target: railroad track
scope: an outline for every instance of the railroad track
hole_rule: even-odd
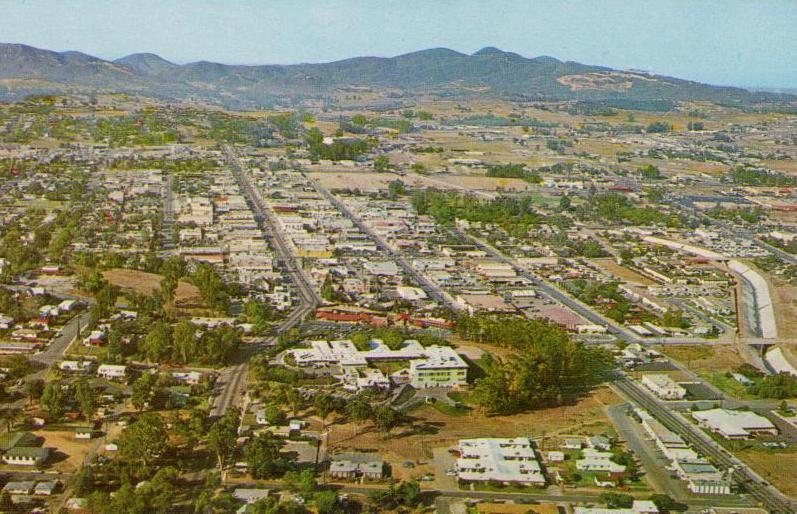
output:
[[[742,486],[756,500],[765,506],[771,513],[784,514],[795,512],[795,506],[789,499],[772,486],[762,483],[762,479],[755,474],[744,464],[706,436],[695,427],[659,403],[628,378],[623,378],[614,382],[613,386],[630,401],[645,409],[668,428],[682,437],[694,448],[712,459],[714,463],[724,468],[733,470],[732,476],[735,482]]]

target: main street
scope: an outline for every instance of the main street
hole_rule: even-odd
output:
[[[224,148],[226,160],[244,195],[249,203],[262,230],[271,235],[271,243],[283,265],[284,273],[290,277],[300,295],[300,304],[277,326],[275,335],[247,348],[239,354],[235,364],[222,370],[219,377],[220,393],[214,397],[210,414],[214,416],[222,416],[230,406],[236,405],[245,392],[246,378],[249,358],[261,348],[275,344],[279,335],[293,328],[309,315],[322,301],[301,268],[296,263],[296,258],[275,220],[271,211],[265,203],[256,187],[252,182],[250,175],[232,147],[228,146]]]
[[[319,192],[343,214],[355,224],[362,232],[366,234],[392,259],[408,274],[412,276],[416,282],[426,293],[431,298],[455,310],[459,308],[450,295],[419,272],[397,251],[390,246],[382,237],[377,234],[358,216],[341,201],[333,195],[317,181],[307,177],[318,192]]]

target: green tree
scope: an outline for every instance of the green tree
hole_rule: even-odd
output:
[[[64,395],[61,384],[57,382],[50,382],[45,385],[43,391],[41,398],[41,405],[47,414],[48,417],[51,421],[60,419],[63,415],[65,411],[64,405],[65,401]]]
[[[207,440],[207,447],[217,456],[217,466],[221,471],[229,459],[234,454],[238,428],[240,421],[240,412],[236,409],[228,409],[223,416],[216,421],[211,427],[208,433]]]
[[[256,479],[273,478],[281,475],[288,469],[289,463],[286,459],[280,452],[283,443],[269,432],[264,432],[248,442],[244,450],[244,457],[247,464],[250,475]]]
[[[284,486],[290,491],[296,493],[304,499],[307,500],[311,498],[317,488],[317,484],[314,472],[310,469],[305,469],[300,472],[294,471],[287,471],[283,478]]]
[[[132,463],[138,463],[147,468],[168,449],[169,445],[166,426],[161,416],[155,413],[143,413],[133,423],[124,429],[118,440],[119,452],[121,457],[125,460]]]
[[[74,387],[75,399],[76,399],[82,415],[87,421],[91,421],[93,419],[96,412],[96,403],[95,392],[86,380],[79,380],[75,382]]]
[[[373,161],[373,166],[374,170],[378,172],[382,172],[386,171],[390,169],[390,161],[388,156],[384,155],[380,155],[375,157]]]

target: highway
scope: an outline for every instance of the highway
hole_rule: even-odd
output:
[[[279,335],[297,325],[321,303],[321,299],[300,267],[296,265],[296,259],[274,219],[270,209],[265,205],[260,194],[253,184],[248,172],[243,166],[234,149],[228,146],[223,149],[233,174],[264,232],[270,233],[272,246],[277,253],[284,266],[285,274],[289,276],[296,287],[300,297],[300,305],[293,310],[289,316],[278,325],[275,335],[247,348],[239,357],[239,362],[221,371],[219,379],[221,390],[212,403],[210,416],[222,416],[230,406],[235,405],[245,392],[247,367],[248,359],[261,348],[275,344]]]
[[[356,225],[362,232],[366,234],[392,259],[408,274],[413,277],[415,281],[426,293],[432,299],[455,310],[459,310],[461,307],[457,305],[449,294],[433,283],[425,276],[413,268],[411,264],[399,253],[363,222],[361,218],[352,211],[343,203],[317,182],[309,177],[307,177],[314,187],[319,192],[342,213]]]
[[[751,497],[765,506],[773,514],[777,513],[784,514],[794,512],[795,505],[779,491],[771,485],[765,484],[762,478],[699,429],[650,396],[643,388],[627,378],[623,377],[612,383],[612,388],[630,402],[646,410],[668,428],[679,435],[696,450],[708,457],[718,466],[725,469],[733,469],[733,479],[748,491]]]

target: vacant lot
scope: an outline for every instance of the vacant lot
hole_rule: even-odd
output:
[[[161,275],[134,270],[116,268],[103,272],[103,277],[112,284],[123,289],[127,289],[146,294],[150,294],[158,288],[163,277]],[[200,296],[199,290],[194,286],[183,281],[179,281],[177,289],[175,299],[177,303],[190,303],[199,300]]]
[[[423,177],[413,175],[407,176],[401,176],[390,173],[378,173],[350,171],[342,171],[320,171],[309,173],[310,177],[316,180],[324,187],[330,189],[341,189],[345,188],[356,189],[387,189],[389,183],[398,179],[410,186],[419,185],[428,185],[423,182]]]
[[[735,452],[737,456],[749,465],[765,479],[769,481],[784,493],[789,496],[797,495],[797,477],[794,472],[797,467],[797,452],[793,451],[788,452],[771,450],[743,450]]]
[[[623,280],[629,283],[644,286],[654,285],[655,282],[640,274],[635,271],[620,265],[612,258],[600,258],[598,259],[592,259],[592,262],[614,276]]]
[[[744,358],[736,347],[732,345],[666,345],[655,349],[667,356],[673,358],[699,374],[707,374],[731,371],[746,362]]]
[[[521,436],[540,437],[545,433],[546,437],[556,438],[561,435],[590,435],[613,432],[612,424],[604,414],[605,406],[619,403],[623,401],[607,388],[600,388],[591,395],[575,405],[541,410],[513,416],[488,417],[475,410],[464,416],[448,416],[430,406],[425,406],[410,413],[415,418],[412,426],[399,427],[387,436],[380,434],[369,426],[358,427],[352,424],[330,426],[330,445],[332,452],[377,449],[390,464],[396,477],[417,477],[434,470],[431,461],[434,448],[453,446],[459,439],[479,437],[516,437]],[[415,463],[413,468],[404,468],[401,464],[408,461]]]
[[[51,459],[52,467],[58,471],[67,472],[72,472],[78,469],[82,464],[84,460],[95,444],[96,440],[77,440],[73,431],[54,431],[40,430],[33,433],[37,436],[44,439],[42,446],[53,449],[54,455]]]

